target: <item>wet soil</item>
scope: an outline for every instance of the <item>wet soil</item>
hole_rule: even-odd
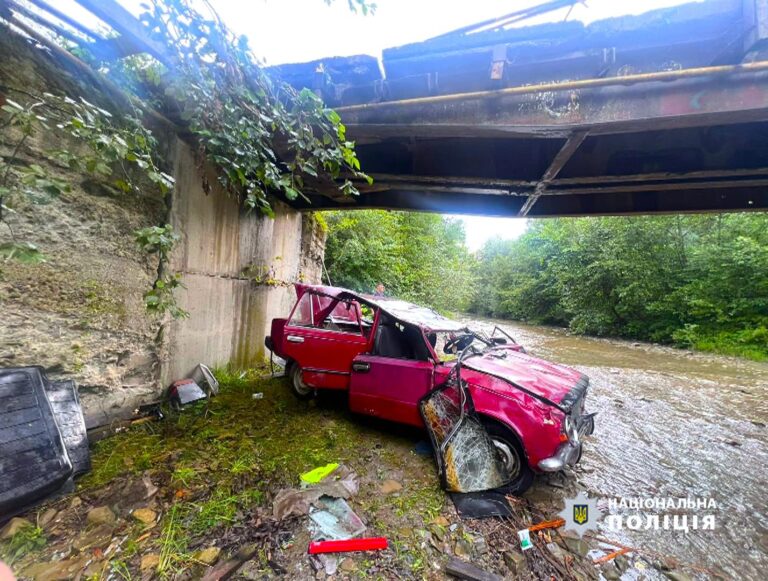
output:
[[[679,498],[714,499],[717,509],[676,511],[641,510],[644,526],[639,530],[623,529],[620,534],[601,526],[603,534],[633,546],[671,556],[681,562],[710,570],[703,577],[720,572],[725,578],[765,579],[768,571],[768,461],[768,364],[647,344],[573,336],[563,330],[499,321],[477,321],[476,325],[489,328],[498,323],[535,355],[576,367],[592,378],[587,411],[597,411],[595,434],[587,441],[581,464],[574,473],[577,488],[596,498]],[[715,515],[715,530],[645,530],[646,514],[687,514],[689,526],[693,515]],[[551,491],[539,483],[528,496],[551,496]],[[623,510],[623,517],[636,514],[637,510]],[[607,501],[598,504],[606,510]]]

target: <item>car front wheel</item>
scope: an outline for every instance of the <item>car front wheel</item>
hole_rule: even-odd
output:
[[[302,378],[302,368],[295,362],[290,363],[290,369],[288,374],[291,390],[296,397],[301,400],[310,400],[314,395],[314,389],[311,387],[305,384]]]
[[[506,473],[509,483],[498,490],[507,494],[521,495],[533,484],[534,474],[528,464],[524,451],[517,437],[509,428],[489,421],[485,426],[495,448],[497,456]]]

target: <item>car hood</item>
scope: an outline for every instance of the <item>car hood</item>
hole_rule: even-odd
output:
[[[521,352],[501,348],[492,350],[481,356],[469,357],[462,362],[462,366],[483,373],[500,378],[529,393],[540,399],[543,398],[568,410],[587,388],[588,378],[578,371],[569,367],[549,362]]]

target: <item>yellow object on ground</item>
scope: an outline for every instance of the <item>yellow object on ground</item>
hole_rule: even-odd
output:
[[[300,475],[301,481],[310,484],[317,484],[333,472],[339,467],[339,463],[330,463],[326,465],[319,467]]]

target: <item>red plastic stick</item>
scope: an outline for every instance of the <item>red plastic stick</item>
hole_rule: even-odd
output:
[[[388,545],[387,539],[383,537],[368,538],[310,542],[309,547],[309,553],[312,554],[342,552],[362,551],[386,549]]]

